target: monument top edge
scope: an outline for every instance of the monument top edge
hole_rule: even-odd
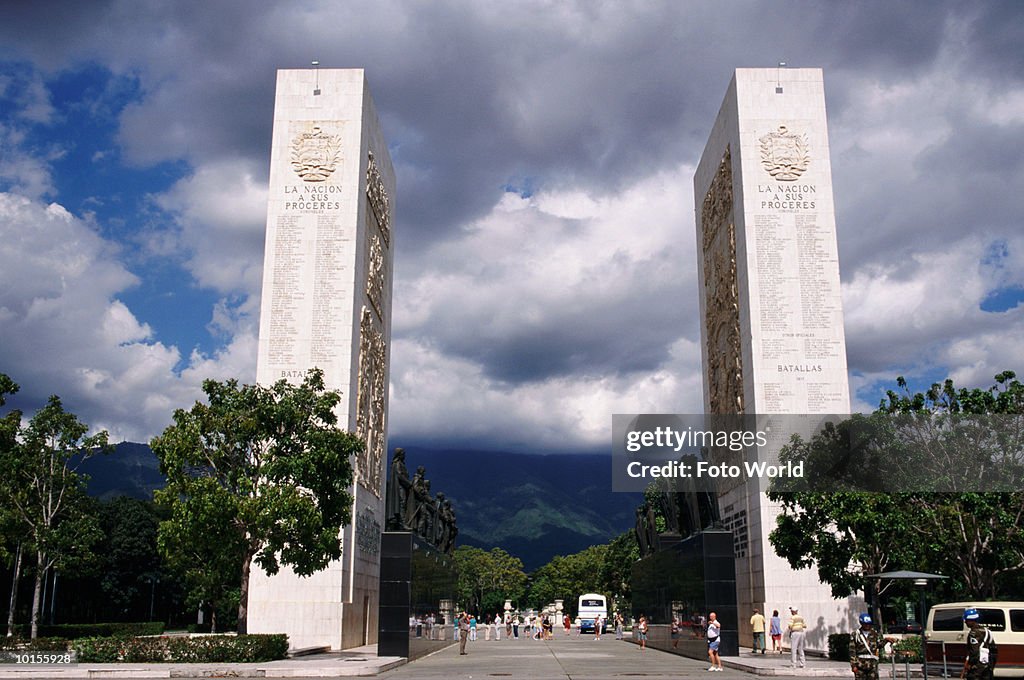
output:
[[[300,68],[280,68],[276,69],[276,73],[304,73],[316,71],[322,73],[340,73],[365,74],[365,69],[361,67],[355,68],[326,68],[318,66],[308,66]]]
[[[734,70],[734,78],[741,80],[769,80],[774,81],[823,80],[823,69],[819,67],[802,67],[772,66],[770,67],[739,67]]]

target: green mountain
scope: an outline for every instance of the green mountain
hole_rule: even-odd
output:
[[[410,471],[423,464],[433,492],[443,491],[454,503],[459,531],[458,544],[485,548],[500,547],[523,560],[526,570],[531,571],[545,564],[554,556],[572,554],[595,544],[601,544],[634,527],[636,506],[643,502],[642,494],[611,492],[611,461],[609,455],[545,455],[406,447],[406,462]]]
[[[487,548],[500,547],[523,560],[527,572],[540,567],[556,555],[572,554],[595,544],[603,543],[634,526],[634,508],[643,501],[641,494],[611,493],[611,461],[608,455],[540,455],[486,451],[433,449],[406,447],[407,464],[411,472],[423,464],[434,492],[443,491],[454,503],[459,531],[458,544]],[[110,455],[91,457],[79,469],[89,476],[89,495],[105,498],[126,496],[151,500],[153,491],[163,486],[164,479],[153,451],[145,444],[121,442]]]

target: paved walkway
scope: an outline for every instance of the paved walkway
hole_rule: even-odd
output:
[[[557,635],[554,640],[544,642],[523,640],[479,641],[468,643],[468,656],[459,656],[457,646],[452,646],[427,657],[384,673],[379,677],[389,679],[432,679],[459,680],[464,678],[485,679],[498,677],[579,680],[605,680],[629,678],[670,678],[691,677],[721,680],[725,678],[749,678],[750,674],[798,677],[831,677],[852,678],[848,663],[808,657],[805,669],[789,668],[789,655],[753,655],[749,653],[723,659],[724,670],[721,674],[708,672],[708,662],[650,649],[642,650],[631,642],[615,640],[613,635],[605,635],[599,642],[591,636]]]
[[[375,676],[385,679],[441,679],[446,680],[502,678],[560,680],[618,680],[632,678],[703,678],[719,680],[737,680],[755,675],[794,677],[831,677],[853,679],[848,664],[810,656],[804,669],[791,669],[788,655],[753,655],[749,651],[723,659],[724,673],[707,672],[708,663],[649,648],[643,651],[635,644],[606,635],[599,641],[590,636],[561,635],[550,641],[515,640],[487,641],[482,639],[468,643],[468,654],[460,657],[457,644],[407,664],[403,658],[377,657],[375,645],[337,653],[313,655],[273,662],[248,664],[81,664],[70,666],[38,666],[0,665],[0,680],[20,679],[181,678],[304,678]],[[883,680],[890,677],[889,666],[879,673]],[[904,677],[900,666],[898,678]]]
[[[376,644],[335,653],[315,654],[277,661],[258,663],[183,663],[174,664],[147,663],[85,663],[70,665],[28,665],[0,664],[0,679],[67,680],[114,678],[129,680],[148,678],[307,678],[372,676],[405,663],[405,659],[397,657],[377,657]]]

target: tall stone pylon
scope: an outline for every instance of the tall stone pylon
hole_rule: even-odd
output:
[[[341,392],[338,425],[366,439],[366,451],[354,464],[352,523],[343,529],[343,558],[310,577],[299,577],[286,568],[271,578],[254,566],[250,582],[248,630],[253,633],[287,632],[293,649],[321,646],[342,649],[376,642],[387,420],[392,289],[394,173],[364,73],[361,69],[278,70],[272,143],[257,373],[257,383],[267,386],[283,378],[299,384],[309,368],[322,368],[327,388]]]
[[[705,413],[712,414],[847,414],[850,406],[838,253],[822,70],[814,68],[736,69],[694,177],[700,296]],[[768,480],[754,477],[720,490],[719,501],[723,524],[734,532],[740,641],[751,639],[749,619],[755,607],[768,614],[777,608],[785,621],[789,607],[796,606],[809,625],[808,647],[827,649],[827,634],[853,630],[860,600],[833,600],[828,586],[820,583],[815,568],[795,571],[774,552],[767,538],[781,509],[764,495]]]

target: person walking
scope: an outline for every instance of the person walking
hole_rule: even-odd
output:
[[[753,653],[755,654],[759,652],[763,655],[766,649],[765,638],[765,626],[766,622],[764,617],[756,607],[754,613],[750,620],[753,636]]]
[[[862,613],[859,617],[860,628],[850,636],[849,650],[851,667],[856,680],[878,680],[878,673],[879,657],[884,640],[878,631],[874,629],[872,617],[867,613]]]
[[[672,641],[672,648],[677,650],[678,646],[680,633],[680,627],[678,619],[676,616],[673,616],[671,624],[670,632],[670,636]]]
[[[471,616],[469,621],[470,627],[470,641],[477,641],[477,620],[475,615]]]
[[[717,620],[717,616],[715,612],[710,612],[708,618],[708,626],[706,635],[708,646],[708,655],[711,665],[707,670],[720,672],[723,670],[719,653],[721,625]]]
[[[997,662],[998,648],[990,629],[980,626],[980,614],[977,609],[972,607],[964,610],[963,618],[969,629],[967,639],[968,657],[966,661],[965,680],[991,680]]]
[[[777,652],[782,655],[782,650],[781,641],[782,635],[781,618],[777,609],[773,611],[770,621],[770,633],[773,645],[773,653]]]
[[[504,622],[505,620],[505,625],[506,639],[511,640],[513,628],[512,627],[512,615],[508,612],[506,612]]]
[[[616,612],[614,622],[615,620],[615,632],[617,640],[624,640],[624,618],[621,612]]]
[[[519,640],[519,634],[520,618],[518,614],[513,614],[512,623],[512,628],[514,639]]]
[[[565,614],[563,618],[563,625],[566,636],[570,635],[571,629],[571,620],[568,614]]]
[[[595,640],[600,640],[604,625],[604,621],[603,617],[599,614],[595,615],[594,628]]]
[[[797,607],[790,607],[791,618],[788,625],[788,629],[790,634],[791,654],[791,664],[793,668],[805,668],[805,640],[806,624],[803,618],[799,613]]]
[[[645,650],[648,636],[648,622],[645,616],[641,615],[638,622],[637,628],[640,647],[641,651]]]
[[[466,644],[469,638],[470,626],[470,618],[468,612],[464,611],[458,621],[459,641],[459,645],[460,655],[466,655]]]

